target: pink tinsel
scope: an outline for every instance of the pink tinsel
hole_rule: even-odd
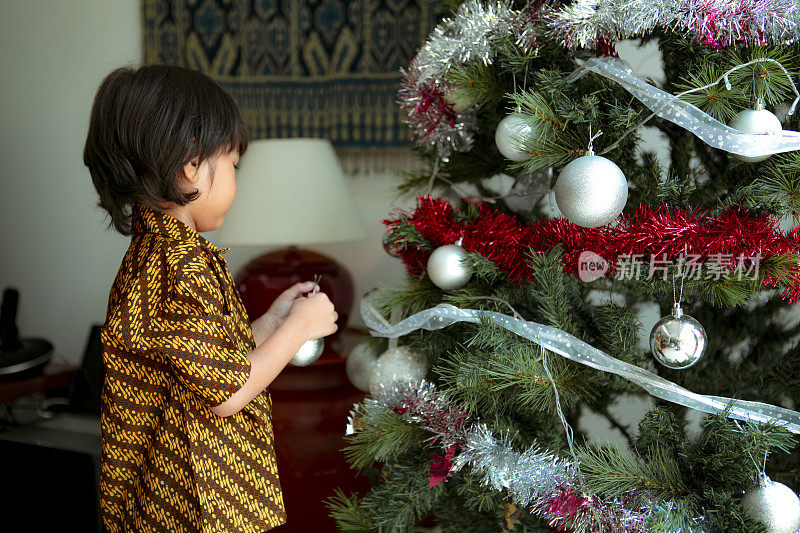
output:
[[[431,453],[431,463],[429,467],[429,487],[431,488],[444,481],[451,472],[454,466],[451,462],[451,460],[458,447],[455,444],[451,446],[443,457],[436,454]]]

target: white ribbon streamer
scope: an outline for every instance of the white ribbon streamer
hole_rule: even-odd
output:
[[[365,297],[361,303],[362,318],[373,336],[392,338],[401,337],[419,329],[439,330],[458,322],[478,323],[483,319],[487,319],[565,358],[601,371],[613,373],[638,385],[655,397],[710,414],[723,414],[729,418],[762,423],[770,423],[781,426],[795,434],[800,434],[800,413],[770,404],[697,394],[646,370],[612,357],[571,335],[556,328],[491,311],[463,309],[447,304],[441,304],[413,315],[394,325],[386,326],[387,322]]]
[[[607,58],[592,58],[584,62],[579,69],[568,77],[567,81],[575,81],[590,71],[594,72],[617,82],[657,115],[688,130],[710,146],[735,154],[750,157],[771,155],[800,149],[800,132],[785,130],[773,135],[761,135],[744,133],[715,119],[695,106],[636,77],[630,67],[619,59]]]

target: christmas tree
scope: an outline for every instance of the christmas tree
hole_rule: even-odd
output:
[[[393,212],[387,220],[386,249],[406,264],[406,285],[377,291],[362,302],[362,316],[376,339],[350,354],[355,379],[371,392],[349,419],[347,457],[353,467],[371,478],[373,487],[365,496],[340,493],[328,502],[341,531],[413,531],[417,524],[435,524],[444,532],[541,531],[788,532],[800,529],[800,464],[795,434],[800,433],[800,348],[795,306],[800,299],[800,235],[796,226],[800,211],[800,129],[795,79],[800,68],[800,9],[789,0],[632,0],[512,3],[472,1],[456,3],[407,68],[398,98],[425,168],[406,174],[400,190],[418,196],[416,210]],[[615,45],[625,38],[659,46],[665,80],[645,80],[616,56]],[[615,403],[636,395],[652,399],[652,408],[632,427],[614,414]],[[618,441],[596,442],[580,421],[588,412],[603,416],[622,435]],[[655,127],[669,144],[669,160],[662,160],[642,142],[643,127]],[[662,317],[651,330],[642,328],[639,310],[655,302]],[[701,413],[701,427],[689,429]]]

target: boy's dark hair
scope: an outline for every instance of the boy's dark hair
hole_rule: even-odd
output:
[[[120,68],[110,73],[100,84],[93,103],[83,155],[99,197],[98,205],[109,213],[112,225],[123,235],[131,235],[131,208],[136,201],[160,211],[159,203],[186,204],[197,198],[199,191],[181,191],[179,175],[185,165],[196,158],[201,163],[220,154],[235,150],[242,156],[247,148],[248,133],[238,108],[230,95],[211,79],[200,72],[176,66],[152,65],[138,68]]]

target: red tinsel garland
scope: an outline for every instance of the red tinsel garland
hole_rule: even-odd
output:
[[[655,209],[647,205],[639,205],[633,215],[620,215],[616,224],[598,228],[582,228],[563,218],[522,223],[513,216],[497,212],[485,203],[477,203],[478,215],[471,223],[465,224],[454,219],[454,209],[445,199],[426,196],[417,198],[417,208],[412,212],[397,211],[392,218],[384,220],[390,234],[404,219],[418,230],[422,237],[435,247],[455,243],[460,237],[465,251],[480,254],[495,263],[512,281],[523,282],[533,280],[534,274],[527,261],[529,250],[540,253],[549,251],[560,243],[563,250],[564,271],[577,276],[579,256],[585,251],[591,251],[605,259],[611,266],[604,275],[611,276],[617,272],[614,266],[621,257],[640,257],[647,261],[653,259],[674,261],[681,257],[694,256],[700,264],[710,262],[711,258],[724,256],[734,262],[740,257],[759,257],[762,262],[778,255],[800,253],[800,226],[785,234],[778,230],[776,218],[767,214],[751,214],[735,208],[726,209],[716,216],[695,210],[669,209],[665,206]],[[412,275],[424,272],[430,252],[421,248],[399,246],[395,243],[395,249]],[[767,288],[785,285],[781,296],[792,303],[800,300],[800,265],[792,271],[791,283],[785,284],[764,271],[763,284]]]

